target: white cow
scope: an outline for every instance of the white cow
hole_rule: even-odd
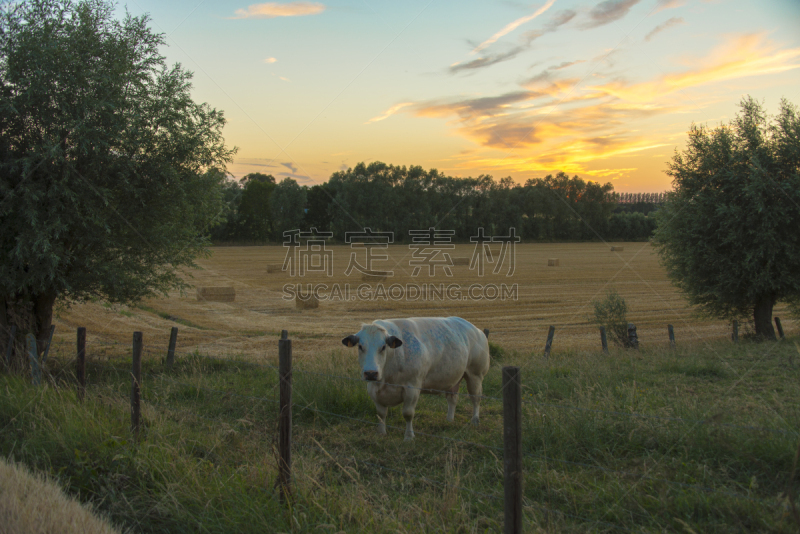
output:
[[[491,366],[487,335],[469,322],[459,317],[443,318],[418,318],[377,320],[370,324],[363,324],[360,331],[343,339],[342,343],[348,347],[357,346],[362,377],[369,382],[367,387],[369,395],[375,403],[379,420],[379,433],[386,434],[385,421],[389,407],[403,403],[402,413],[406,421],[405,440],[414,439],[412,422],[420,392],[431,393],[446,391],[448,405],[447,421],[453,421],[461,379],[465,379],[473,405],[472,424],[478,424],[482,381]]]

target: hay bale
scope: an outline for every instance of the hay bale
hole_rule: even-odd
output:
[[[296,309],[315,309],[319,307],[319,301],[315,295],[310,294],[301,298],[299,294],[296,294],[295,301]]]
[[[231,286],[217,286],[215,287],[197,287],[197,300],[201,301],[222,302],[233,302],[235,299],[235,289]]]
[[[367,282],[379,282],[387,280],[387,275],[377,274],[371,272],[366,273],[362,273],[361,280]]]
[[[555,258],[557,259],[548,259],[548,266],[559,266],[559,259]]]
[[[620,252],[624,251],[624,247],[620,246],[612,246],[611,249],[612,252]]]
[[[464,265],[469,266],[470,264],[470,258],[466,257],[456,257],[451,259],[454,266],[459,266]]]
[[[22,464],[9,463],[6,459],[0,457],[0,532],[27,534],[50,532],[57,532],[71,534],[116,534],[120,532],[105,518],[95,513],[90,505],[82,505],[79,501],[62,490],[57,481],[44,475],[32,472]]]
[[[278,273],[283,272],[283,264],[268,264],[267,267],[267,273]]]

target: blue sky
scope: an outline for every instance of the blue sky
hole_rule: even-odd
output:
[[[194,72],[194,98],[226,112],[226,141],[240,150],[229,169],[236,178],[253,171],[293,177],[304,185],[326,181],[331,173],[367,160],[402,165],[420,165],[457,176],[510,176],[518,182],[560,171],[603,182],[611,181],[618,191],[664,191],[671,181],[663,172],[676,147],[681,148],[691,122],[715,125],[734,117],[740,98],[750,93],[775,113],[781,97],[800,105],[800,0],[636,0],[512,2],[380,1],[303,2],[165,1],[135,0],[119,6],[135,15],[150,13],[152,29],[167,34],[166,57]]]

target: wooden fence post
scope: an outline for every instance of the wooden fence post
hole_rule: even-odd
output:
[[[28,354],[30,363],[32,380],[33,385],[38,386],[41,382],[41,369],[39,365],[36,339],[33,334],[26,334],[26,350]]]
[[[599,328],[600,332],[602,349],[605,354],[608,354],[608,348],[607,335],[606,330],[604,326],[600,326]]]
[[[172,368],[174,364],[175,354],[178,332],[178,327],[172,327],[169,342],[166,364],[168,369]]]
[[[733,328],[732,335],[732,340],[734,343],[738,343],[739,339],[738,333],[739,327],[738,321],[734,319],[732,327]]]
[[[780,340],[781,339],[785,339],[785,337],[781,322],[779,317],[776,316],[774,319],[779,335]]]
[[[142,332],[133,332],[133,339],[132,377],[131,408],[131,427],[136,439],[138,440],[140,428],[140,407],[141,385],[141,360],[143,344],[143,337]]]
[[[676,345],[673,325],[669,324],[668,325],[668,332],[670,344],[671,349],[676,347]]]
[[[46,363],[47,357],[48,357],[50,348],[52,344],[52,341],[55,329],[55,325],[51,325],[50,331],[47,343],[42,356],[41,362],[42,366]]]
[[[291,498],[291,457],[292,435],[292,342],[288,337],[288,333],[285,329],[279,342],[279,425],[279,437],[278,441],[279,465],[278,483],[281,502],[285,502],[287,498]]]
[[[13,353],[15,339],[16,333],[16,325],[11,325],[9,338],[8,343],[6,349],[5,362],[8,369],[12,368],[11,367],[11,361]]]
[[[82,402],[84,398],[86,385],[85,362],[86,327],[79,327],[77,330],[77,346],[76,369],[76,376],[78,383],[78,400]]]
[[[628,335],[628,346],[634,349],[638,350],[639,346],[638,338],[635,324],[629,322],[627,327]]]
[[[544,354],[545,358],[549,358],[551,350],[554,334],[555,327],[550,325],[549,329],[545,347],[545,350]]]
[[[505,366],[502,371],[503,405],[504,448],[504,534],[522,534],[522,438],[521,423],[522,419],[521,408],[521,385],[519,367]]]

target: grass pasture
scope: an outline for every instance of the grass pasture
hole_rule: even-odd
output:
[[[484,399],[480,428],[469,425],[470,403],[462,394],[454,423],[445,422],[446,403],[443,397],[422,396],[415,420],[416,441],[403,442],[403,420],[398,408],[390,409],[388,436],[380,437],[374,432],[374,411],[350,354],[338,348],[294,365],[294,504],[281,508],[274,490],[277,380],[275,371],[234,352],[224,361],[183,353],[172,372],[163,368],[162,354],[152,353],[143,364],[144,429],[140,443],[133,443],[129,433],[130,355],[120,350],[89,364],[87,402],[78,405],[70,381],[69,354],[55,352],[47,385],[36,389],[16,377],[0,376],[0,452],[60,478],[72,491],[133,532],[494,532],[502,530],[502,403]],[[641,351],[555,351],[547,362],[537,353],[502,350],[485,381],[485,396],[500,397],[501,365],[521,365],[523,390],[524,506],[526,532],[797,532],[789,495],[797,496],[800,485],[791,479],[800,423],[800,355],[794,338],[777,343],[754,344],[711,341],[696,349],[645,348]],[[269,352],[277,354],[277,336]]]
[[[777,343],[729,342],[729,324],[693,317],[684,299],[670,284],[648,243],[613,243],[624,251],[612,252],[608,244],[518,244],[515,274],[478,277],[463,264],[454,266],[453,277],[412,277],[408,246],[390,246],[388,262],[373,264],[373,270],[392,269],[396,275],[383,283],[519,284],[518,300],[323,300],[317,309],[297,309],[293,299],[282,299],[284,283],[362,284],[360,273],[344,276],[351,249],[333,245],[333,277],[313,273],[297,279],[269,267],[284,262],[284,247],[217,247],[186,277],[197,287],[234,287],[234,302],[199,301],[194,291],[154,298],[133,308],[94,302],[59,309],[45,386],[36,389],[20,378],[0,375],[0,454],[59,478],[69,491],[110,517],[125,530],[137,532],[498,532],[503,526],[501,367],[522,366],[525,532],[796,532],[799,524],[791,503],[800,488],[792,475],[800,436],[800,351],[795,322],[778,306],[788,338]],[[424,395],[417,408],[414,443],[403,442],[404,422],[398,408],[390,409],[388,437],[375,434],[375,410],[359,377],[355,355],[341,346],[340,339],[375,318],[458,315],[489,331],[494,363],[484,383],[484,399],[480,428],[470,426],[471,405],[463,390],[454,424],[445,422],[445,398]],[[277,339],[282,328],[291,332],[294,357],[294,500],[291,507],[280,506],[273,484],[276,476],[277,396]],[[592,302],[612,287],[627,300],[629,320],[637,324],[641,351],[612,350],[603,356],[596,329],[589,322]],[[130,347],[132,331],[144,332],[143,433],[138,444],[130,438]],[[87,327],[87,399],[82,405],[75,400],[73,361],[77,326]],[[171,326],[179,326],[177,367],[167,372],[163,363]],[[552,357],[542,359],[548,325],[556,326]],[[669,350],[666,324],[674,324],[678,348]],[[457,244],[453,258],[470,257],[473,247]]]

